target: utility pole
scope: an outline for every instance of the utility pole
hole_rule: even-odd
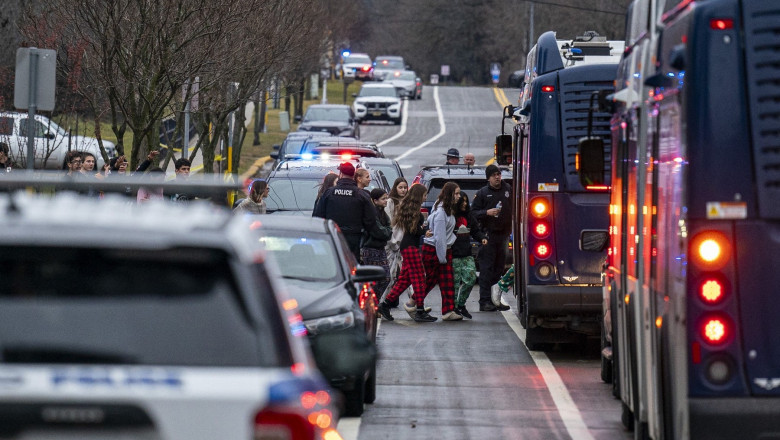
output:
[[[534,38],[534,1],[530,2],[530,10],[529,39],[529,46],[527,50],[528,53],[535,43]]]

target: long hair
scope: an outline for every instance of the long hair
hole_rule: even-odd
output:
[[[452,182],[447,182],[443,187],[433,207],[434,210],[441,206],[447,215],[452,215],[455,207],[455,202],[453,201],[455,192],[459,187],[456,183]]]
[[[406,196],[401,200],[400,205],[396,208],[394,217],[392,221],[392,226],[399,226],[405,233],[415,233],[418,227],[421,206],[427,191],[424,185],[418,184],[414,184],[409,190]]]
[[[400,204],[402,197],[398,192],[397,187],[402,183],[406,183],[408,187],[408,181],[403,177],[398,177],[394,182],[391,191],[389,192],[389,196],[393,201],[396,206]],[[408,188],[407,189],[407,195],[408,193]]]
[[[454,207],[453,215],[457,217],[468,217],[471,210],[469,202],[468,195],[461,191],[460,197]]]
[[[249,199],[256,203],[260,202],[265,191],[268,186],[267,181],[258,179],[253,182],[251,186],[250,194],[249,195]]]
[[[338,179],[338,175],[334,173],[329,173],[324,177],[323,181],[320,185],[317,196],[317,199],[321,198],[324,192],[331,187],[334,186],[334,182]]]

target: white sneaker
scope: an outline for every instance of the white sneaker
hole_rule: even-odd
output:
[[[442,320],[445,321],[454,321],[461,320],[464,318],[453,310],[442,316]]]
[[[402,303],[403,307],[408,314],[409,314],[413,319],[416,312],[416,304],[413,299],[410,298],[407,302]],[[431,309],[431,307],[424,307],[425,312],[430,313]]]
[[[500,289],[497,284],[496,284],[491,287],[491,300],[494,305],[497,306],[501,305],[502,301],[502,293]]]

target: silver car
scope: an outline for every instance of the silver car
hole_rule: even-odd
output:
[[[405,70],[392,72],[384,81],[393,85],[401,96],[407,97],[410,99],[421,99],[422,95],[422,83],[420,79],[414,71]]]

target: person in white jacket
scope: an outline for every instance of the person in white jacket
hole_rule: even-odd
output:
[[[386,247],[387,257],[390,268],[391,284],[396,282],[401,269],[401,264],[400,243],[404,234],[403,229],[398,225],[393,228],[393,234]],[[396,208],[400,205],[401,201],[406,195],[409,188],[407,180],[402,177],[398,177],[393,184],[385,210],[391,221],[394,217]],[[390,304],[391,309],[398,306],[398,301]]]
[[[442,189],[433,207],[433,211],[428,218],[428,225],[432,234],[423,238],[422,258],[426,276],[426,296],[437,283],[440,288],[442,300],[442,320],[448,321],[463,320],[462,316],[456,312],[454,302],[454,283],[451,246],[457,238],[454,232],[455,222],[454,211],[460,196],[460,188],[455,182],[447,182]]]

